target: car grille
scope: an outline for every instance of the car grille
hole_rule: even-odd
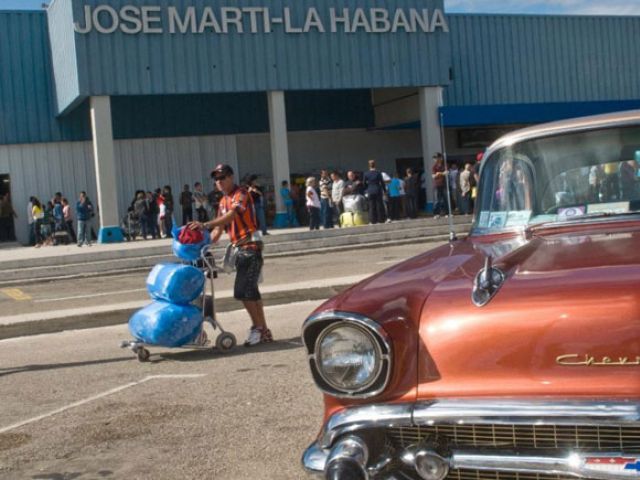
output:
[[[472,448],[531,449],[570,449],[575,450],[621,452],[629,454],[640,453],[640,426],[588,426],[542,425],[467,424],[461,425],[446,424],[442,425],[392,428],[388,430],[389,441],[398,448],[404,448],[419,441],[425,437],[433,435],[445,438],[451,448]],[[507,477],[466,476],[452,478],[469,479],[487,478],[502,480],[506,478],[522,478],[526,477]],[[526,478],[526,480],[539,478],[534,476]]]
[[[576,477],[563,476],[559,475],[533,474],[529,473],[507,472],[477,471],[479,470],[451,470],[445,479],[450,480],[576,480]]]

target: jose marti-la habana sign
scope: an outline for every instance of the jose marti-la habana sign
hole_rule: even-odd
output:
[[[374,34],[389,33],[432,33],[440,31],[447,33],[449,29],[442,9],[392,8],[334,8],[322,9],[311,7],[299,13],[288,7],[276,12],[267,7],[256,6],[246,7],[227,6],[198,8],[191,6],[181,9],[173,7],[125,5],[118,9],[105,4],[95,6],[84,5],[82,20],[74,24],[76,33],[85,34],[95,31],[101,34],[120,32],[127,34],[162,34],[166,32],[173,34],[226,34],[230,33],[247,34],[268,34],[279,28],[288,34],[321,33],[355,33],[362,32]]]

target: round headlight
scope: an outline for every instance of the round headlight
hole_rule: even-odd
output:
[[[382,354],[379,344],[369,331],[356,325],[344,323],[338,323],[331,326],[321,333],[316,342],[316,361],[319,372],[322,377],[329,385],[337,390],[349,393],[356,393],[367,388],[377,380],[382,368]]]

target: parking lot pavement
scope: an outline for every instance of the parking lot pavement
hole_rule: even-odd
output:
[[[150,302],[145,285],[146,273],[134,273],[85,279],[63,279],[11,288],[0,288],[0,339],[19,336],[78,328],[90,328],[125,323],[133,312]],[[423,244],[396,245],[379,248],[367,247],[356,251],[334,252],[294,257],[269,258],[265,261],[264,282],[261,287],[267,305],[324,298],[368,276],[445,242],[427,242]],[[217,307],[221,312],[238,308],[238,302],[231,298],[234,276],[221,273],[215,283]]]
[[[238,347],[229,354],[207,351],[151,348],[151,363],[139,363],[130,351],[118,348],[120,340],[129,339],[126,325],[0,340],[0,479],[111,479],[131,478],[144,479],[209,478],[234,480],[249,479],[298,479],[304,476],[300,466],[300,455],[317,434],[322,418],[322,400],[311,379],[299,335],[302,321],[320,302],[304,302],[266,308],[267,318],[276,339],[275,343],[252,348]],[[242,342],[249,324],[245,311],[222,313],[218,320]]]

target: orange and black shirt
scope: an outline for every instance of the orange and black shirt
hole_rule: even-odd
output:
[[[232,222],[225,227],[225,230],[229,236],[232,244],[241,244],[247,242],[250,238],[252,233],[257,230],[257,221],[253,201],[250,195],[245,188],[236,185],[230,193],[221,199],[218,210],[218,217],[225,215],[228,212],[234,210],[236,214]]]

